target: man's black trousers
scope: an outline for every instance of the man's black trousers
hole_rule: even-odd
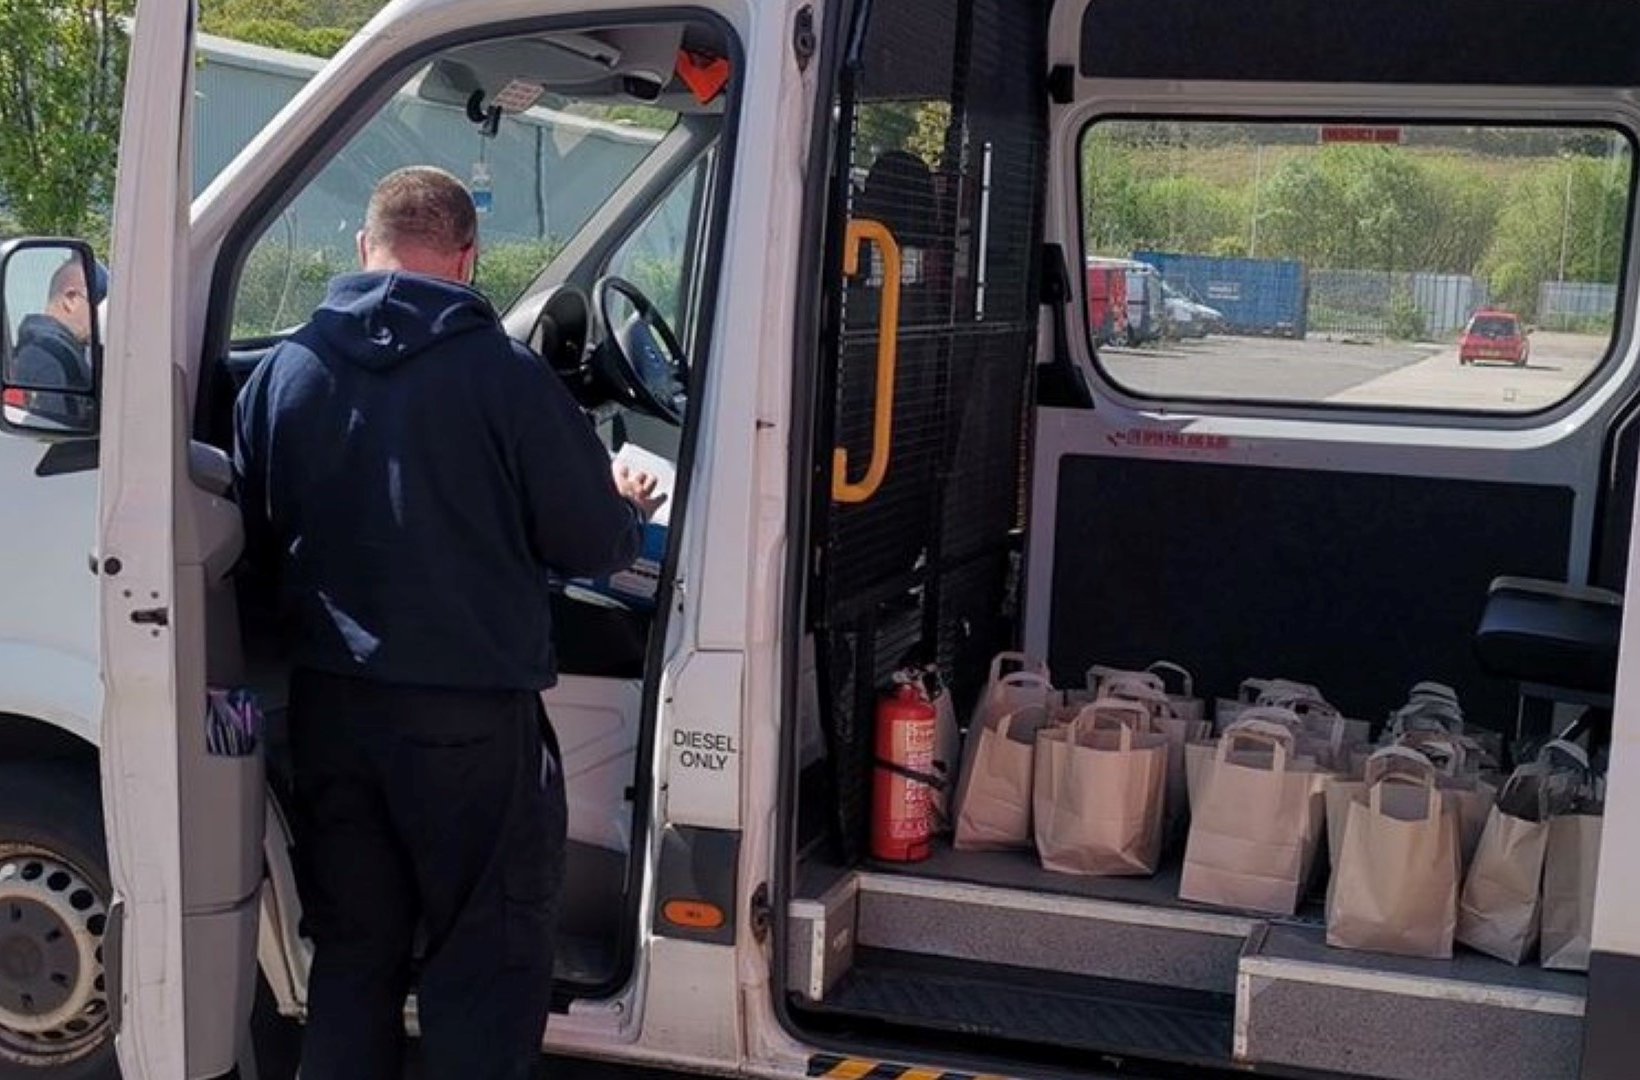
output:
[[[412,954],[420,927],[426,948],[416,985],[425,1074],[429,1080],[512,1080],[536,1075],[550,1003],[555,924],[564,872],[566,809],[561,769],[538,696],[527,692],[481,692],[389,685],[299,670],[293,677],[289,712],[294,771],[297,856],[305,926],[316,946],[301,1067],[302,1080],[397,1080],[402,1075],[404,1003],[412,982]]]

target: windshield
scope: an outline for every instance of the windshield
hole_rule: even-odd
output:
[[[1471,327],[1471,333],[1478,336],[1493,338],[1501,338],[1514,336],[1518,331],[1518,324],[1513,318],[1495,317],[1479,317],[1474,320]]]
[[[663,108],[539,92],[524,108],[504,111],[489,138],[448,92],[436,60],[413,75],[400,90],[324,167],[266,230],[243,268],[234,311],[234,337],[241,340],[282,333],[304,322],[323,297],[330,278],[357,266],[356,239],[373,186],[385,175],[407,165],[433,165],[446,169],[470,185],[480,210],[479,251],[475,284],[502,311],[511,305],[558,252],[655,150],[679,116]],[[228,45],[218,45],[216,57],[206,53],[199,132],[233,130],[218,127],[212,110],[240,109],[239,98],[253,92],[275,97],[293,94],[311,73],[312,65],[293,57],[278,86],[266,90],[264,54],[254,85]]]

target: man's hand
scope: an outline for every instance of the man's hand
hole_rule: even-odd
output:
[[[649,473],[632,469],[623,463],[616,463],[614,467],[615,484],[620,494],[637,507],[644,521],[648,522],[667,500],[666,494],[657,494],[658,480]]]

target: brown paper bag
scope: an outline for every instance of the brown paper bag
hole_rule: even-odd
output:
[[[1467,870],[1474,859],[1499,789],[1479,772],[1476,744],[1462,735],[1440,736],[1425,732],[1410,732],[1402,736],[1398,744],[1416,750],[1429,760],[1437,769],[1438,785],[1456,805],[1458,815],[1461,865]]]
[[[1194,813],[1217,757],[1218,748],[1223,736],[1216,739],[1206,736],[1187,743],[1185,751],[1188,808]],[[1289,710],[1260,706],[1250,706],[1240,711],[1239,723],[1245,722],[1252,730],[1259,730],[1262,725],[1271,725],[1286,733],[1295,746],[1303,722]],[[1243,762],[1268,767],[1273,756],[1272,747],[1244,741],[1235,751]],[[1318,763],[1290,748],[1294,760],[1302,760],[1308,769],[1315,771]]]
[[[1054,691],[1045,665],[1021,653],[1003,652],[993,659],[986,684],[971,714],[968,731],[977,731],[1006,713],[1028,705],[1048,706]],[[1004,671],[1010,665],[1018,665],[1018,670]]]
[[[1456,923],[1459,869],[1457,809],[1439,788],[1434,767],[1424,760],[1419,783],[1409,783],[1404,774],[1379,767],[1379,754],[1368,765],[1370,783],[1365,800],[1351,800],[1340,854],[1327,895],[1327,942],[1330,946],[1440,959],[1451,958]],[[1394,767],[1405,770],[1405,760]]]
[[[1000,717],[968,734],[972,752],[965,761],[958,788],[954,845],[958,850],[1004,850],[1030,847],[1032,835],[1031,823],[1035,744],[1038,731],[1050,722],[1046,707],[1030,704]]]
[[[1186,760],[1187,747],[1191,742],[1207,738],[1211,732],[1211,725],[1204,721],[1183,719],[1178,713],[1175,697],[1157,689],[1148,681],[1130,680],[1122,676],[1114,676],[1103,682],[1111,698],[1136,702],[1147,708],[1150,719],[1150,729],[1164,736],[1167,750],[1166,787],[1163,816],[1164,845],[1181,835],[1189,814],[1188,776]]]
[[[1549,829],[1547,787],[1531,783],[1533,765],[1517,770],[1505,784],[1489,817],[1460,895],[1456,941],[1511,964],[1520,964],[1538,942],[1543,870]]]
[[[1181,899],[1275,914],[1293,914],[1309,879],[1322,830],[1323,804],[1320,785],[1323,774],[1293,754],[1294,734],[1282,725],[1259,719],[1242,719],[1233,724],[1218,743],[1210,760],[1200,761],[1180,891]]]
[[[1603,820],[1595,806],[1550,818],[1544,865],[1541,922],[1542,967],[1559,970],[1587,971],[1591,949],[1593,913]]]
[[[1167,756],[1166,737],[1147,730],[1151,719],[1145,706],[1134,702],[1106,698],[1089,706],[1068,724],[1042,730],[1037,737],[1034,796],[1034,833],[1041,862],[1045,869],[1079,875],[1147,875],[1155,872],[1161,849]]]
[[[1496,788],[1468,769],[1463,748],[1455,737],[1416,732],[1405,734],[1399,742],[1375,750],[1362,759],[1358,748],[1352,749],[1350,767],[1328,781],[1326,796],[1329,858],[1335,868],[1342,849],[1350,802],[1365,799],[1367,785],[1365,770],[1373,758],[1397,748],[1412,754],[1436,768],[1437,783],[1458,816],[1460,865],[1467,870],[1475,854],[1497,793]]]
[[[1397,773],[1415,780],[1425,775],[1432,766],[1426,757],[1411,748],[1392,746],[1375,749],[1366,759],[1355,775],[1346,777],[1340,774],[1330,775],[1324,782],[1327,847],[1330,864],[1335,874],[1343,851],[1351,803],[1366,800],[1371,782],[1391,773]]]

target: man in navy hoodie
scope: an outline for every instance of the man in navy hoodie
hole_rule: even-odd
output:
[[[560,766],[538,694],[557,679],[547,599],[551,577],[604,575],[634,561],[643,522],[658,504],[651,477],[613,473],[608,455],[568,392],[538,357],[508,337],[487,301],[469,287],[476,257],[476,214],[468,191],[446,172],[412,167],[385,178],[372,197],[359,245],[363,271],[338,277],[309,324],[266,357],[238,400],[236,465],[250,557],[276,573],[294,667],[289,708],[302,895],[315,953],[301,1071],[305,1080],[398,1078],[415,930],[425,928],[427,949],[416,993],[429,1077],[520,1078],[534,1074],[549,1008],[555,916],[563,876],[566,810]]]

